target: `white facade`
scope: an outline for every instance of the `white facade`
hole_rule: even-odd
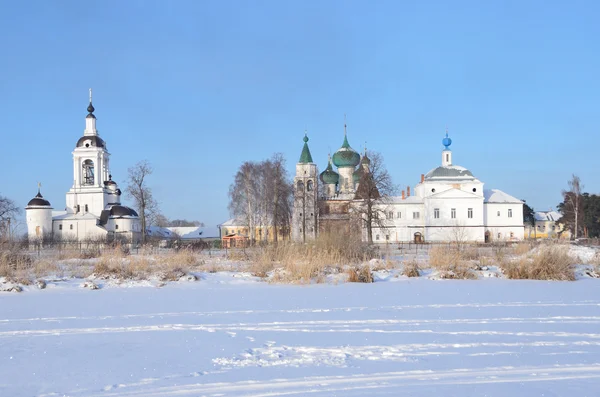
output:
[[[452,141],[446,137],[443,142],[445,148],[442,152],[442,165],[421,176],[421,181],[414,189],[415,196],[409,196],[409,192],[403,192],[403,197],[394,197],[379,205],[385,216],[384,226],[373,230],[374,243],[417,241],[434,242],[450,241],[473,242],[519,240],[524,239],[523,212],[523,202],[499,190],[485,190],[483,182],[479,181],[468,169],[453,164],[452,153],[449,147]]]
[[[523,202],[499,190],[484,190],[484,183],[477,179],[468,169],[454,164],[450,146],[452,142],[447,134],[443,141],[444,148],[441,153],[441,165],[423,176],[412,192],[409,186],[400,196],[383,199],[376,206],[380,218],[373,228],[373,239],[374,243],[405,242],[435,242],[456,241],[473,242],[519,240],[524,239],[523,210]],[[325,204],[335,204],[336,201],[351,200],[351,206],[360,204],[359,187],[360,179],[365,172],[369,172],[370,161],[365,154],[362,158],[351,149],[345,136],[343,145],[333,157],[333,162],[338,168],[339,175],[331,168],[331,161],[321,177],[326,194],[321,197]],[[362,231],[363,239],[367,239],[366,226]],[[320,215],[324,222],[333,216]]]
[[[110,175],[109,160],[110,155],[106,148],[106,143],[98,134],[90,90],[90,101],[86,118],[86,127],[73,152],[73,183],[71,188],[66,194],[66,207],[64,211],[53,212],[50,203],[39,194],[30,201],[26,209],[29,241],[48,239],[74,241],[96,240],[110,238],[122,238],[128,241],[137,241],[141,233],[140,223],[136,212],[130,208],[121,205],[120,201],[121,191]]]

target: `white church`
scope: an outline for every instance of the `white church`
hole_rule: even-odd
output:
[[[142,232],[138,215],[132,208],[121,205],[121,191],[110,173],[109,159],[110,155],[107,150],[106,143],[99,135],[96,125],[95,109],[92,103],[92,93],[90,88],[90,99],[85,120],[86,127],[82,136],[78,139],[73,152],[73,185],[66,195],[66,207],[64,211],[55,211],[49,201],[42,196],[40,190],[25,208],[28,237],[31,242],[52,241],[109,241],[117,239],[121,241],[132,242],[139,241]]]
[[[414,242],[439,242],[460,240],[466,242],[512,241],[524,239],[523,201],[497,189],[484,189],[484,183],[477,179],[471,171],[454,163],[451,148],[452,140],[447,135],[442,141],[441,164],[422,176],[413,190],[409,185],[401,196],[382,198],[376,204],[379,221],[372,227],[373,243]],[[292,218],[292,240],[303,241],[316,237],[320,231],[331,230],[340,232],[344,226],[349,230],[356,227],[352,222],[353,209],[360,205],[360,182],[363,174],[369,172],[370,161],[366,153],[362,156],[350,147],[345,131],[344,141],[341,147],[329,160],[327,168],[319,174],[310,154],[307,137],[297,166],[294,181],[294,206]],[[363,239],[368,240],[364,221],[361,230]],[[321,191],[316,191],[318,177],[321,183]]]

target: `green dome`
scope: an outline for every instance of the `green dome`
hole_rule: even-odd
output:
[[[333,155],[333,164],[337,167],[355,167],[359,164],[360,160],[360,155],[354,150],[350,146],[347,139],[345,135],[344,140],[342,147]]]
[[[327,168],[320,175],[320,180],[325,184],[335,184],[339,183],[339,174],[334,171],[332,167],[331,156],[329,159]]]

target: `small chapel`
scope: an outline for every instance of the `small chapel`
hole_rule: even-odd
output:
[[[412,190],[410,185],[398,196],[382,197],[375,201],[377,224],[372,224],[373,243],[414,242],[418,243],[455,241],[474,242],[509,241],[522,240],[524,236],[523,211],[523,201],[497,189],[484,189],[484,183],[477,179],[470,170],[454,163],[451,147],[452,142],[447,133],[442,140],[441,164],[420,176],[420,180]],[[319,232],[331,231],[347,233],[358,230],[364,242],[368,240],[366,223],[364,217],[357,216],[357,209],[365,198],[361,191],[361,182],[367,173],[371,172],[371,161],[365,152],[362,156],[350,146],[345,126],[342,146],[328,160],[327,167],[319,174],[308,147],[308,136],[304,136],[304,144],[294,178],[294,203],[292,217],[292,240],[302,242],[316,238]]]
[[[92,103],[92,92],[90,88],[89,103],[85,120],[85,129],[82,136],[77,140],[73,153],[73,185],[66,194],[66,208],[62,211],[55,211],[50,202],[42,196],[39,183],[37,195],[25,206],[28,237],[30,242],[58,241],[108,241],[137,242],[141,236],[141,228],[138,215],[135,210],[121,204],[121,191],[110,173],[110,157],[106,143],[100,136],[96,127],[95,109]]]

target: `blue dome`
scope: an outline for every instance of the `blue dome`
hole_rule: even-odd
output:
[[[442,144],[445,146],[445,150],[449,150],[449,146],[452,144],[452,140],[449,138],[447,133],[446,132],[446,137],[442,140]]]

